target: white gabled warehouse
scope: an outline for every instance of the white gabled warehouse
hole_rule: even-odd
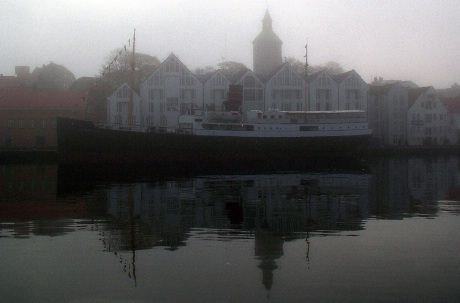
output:
[[[447,109],[437,96],[433,87],[409,89],[409,108],[407,114],[407,125],[408,135],[407,137],[408,145],[414,146],[427,145],[436,145],[453,144],[454,134],[450,124]]]
[[[166,129],[174,129],[177,127],[179,115],[189,114],[196,110],[203,109],[203,86],[200,80],[172,53],[158,66],[158,68],[140,84],[140,94],[144,103],[142,108],[145,125],[149,127],[160,127]]]
[[[107,98],[107,122],[108,126],[112,128],[119,129],[128,128],[129,126],[128,120],[129,116],[128,109],[129,111],[129,105],[130,95],[132,92],[133,106],[133,120],[132,127],[139,128],[143,127],[142,118],[142,110],[141,112],[142,104],[141,98],[135,90],[131,89],[127,83],[124,83],[115,90],[112,95]]]

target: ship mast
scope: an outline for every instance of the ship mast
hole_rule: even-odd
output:
[[[308,76],[308,67],[309,69],[308,60],[308,41],[305,46],[305,68],[304,73],[306,80]]]
[[[308,80],[308,67],[309,69],[308,60],[308,40],[305,46],[305,65],[304,76],[306,83],[305,91],[306,97],[306,105],[307,109],[308,109],[310,101],[310,94]]]
[[[134,77],[135,79],[135,51],[136,35],[136,31],[134,28],[133,40],[132,53],[131,64],[130,85],[130,90],[128,108],[128,125],[129,129],[132,129],[133,125],[133,93],[135,82]]]

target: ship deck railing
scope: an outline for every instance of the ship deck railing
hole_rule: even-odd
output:
[[[182,133],[186,130],[181,130],[176,127],[168,127],[148,126],[134,125],[130,127],[126,126],[127,125],[112,124],[100,123],[96,123],[96,127],[112,130],[131,132],[141,132],[162,133]]]

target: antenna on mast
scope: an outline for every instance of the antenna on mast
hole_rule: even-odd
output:
[[[305,46],[305,69],[304,74],[305,72],[305,78],[309,77],[308,76],[308,70],[309,66],[308,61],[308,39],[307,42]]]
[[[227,60],[227,34],[226,32],[224,39],[224,50],[222,55],[220,59],[222,64],[224,62]]]

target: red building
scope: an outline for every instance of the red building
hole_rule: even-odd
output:
[[[56,121],[56,117],[65,117],[83,119],[85,114],[85,94],[66,91],[40,91],[30,88],[18,87],[16,88],[6,88],[0,89],[0,149],[19,150],[28,150],[32,149],[41,150],[54,150],[57,146]]]

